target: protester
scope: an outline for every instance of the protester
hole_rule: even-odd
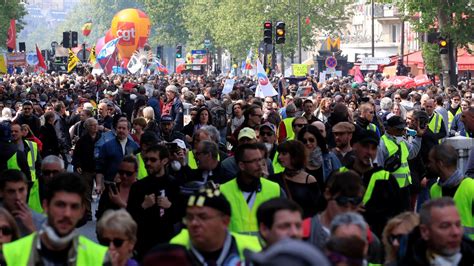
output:
[[[382,241],[385,248],[385,264],[389,265],[396,261],[398,252],[400,247],[403,236],[409,234],[415,227],[419,225],[419,216],[412,212],[404,212],[394,217],[388,221],[384,229],[382,237]]]
[[[5,208],[1,207],[0,208],[0,228],[1,232],[0,241],[0,250],[1,250],[4,244],[9,243],[16,240],[21,237],[20,236],[20,232],[17,224],[13,217]]]

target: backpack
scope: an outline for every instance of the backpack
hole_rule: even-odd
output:
[[[217,129],[221,129],[227,126],[227,121],[226,110],[220,106],[215,106],[210,110],[212,118],[212,125],[216,127]]]

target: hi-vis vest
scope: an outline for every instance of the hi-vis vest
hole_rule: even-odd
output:
[[[451,131],[451,125],[453,120],[455,116],[456,115],[461,113],[462,112],[460,107],[458,107],[458,109],[454,115],[453,115],[451,111],[448,110],[448,127]]]
[[[377,132],[377,126],[375,124],[371,123],[368,124],[366,129],[374,132]]]
[[[30,190],[28,201],[28,206],[33,210],[39,213],[43,213],[44,211],[42,207],[40,196],[39,187],[39,181],[38,179],[34,181],[33,180],[33,184]]]
[[[371,177],[368,185],[366,189],[365,193],[363,197],[363,204],[365,205],[371,198],[376,182],[376,181],[381,180],[388,180],[390,176],[389,172],[382,169],[378,171],[373,173]],[[344,166],[339,169],[340,172],[349,172],[347,171],[351,170]]]
[[[287,118],[283,119],[283,122],[285,126],[286,136],[286,140],[291,140],[295,139],[295,134],[292,127],[292,123],[295,118],[296,117],[289,117],[291,118]]]
[[[3,254],[7,265],[18,266],[23,266],[30,265],[29,261],[31,253],[33,247],[33,243],[36,238],[37,234],[33,233],[18,240],[3,245]],[[102,266],[107,252],[108,248],[100,245],[82,236],[79,235],[76,265],[79,266]]]
[[[453,198],[461,219],[461,222],[464,228],[464,233],[468,235],[472,239],[474,239],[474,215],[472,210],[473,206],[474,198],[474,179],[467,177],[462,180],[462,181],[456,191]],[[442,197],[442,188],[438,183],[434,183],[430,190],[430,195],[432,199],[438,198]]]
[[[412,183],[408,162],[408,158],[409,154],[408,148],[405,142],[401,142],[399,146],[385,135],[383,135],[382,138],[389,154],[389,157],[396,153],[400,145],[401,151],[401,165],[398,169],[391,173],[396,179],[400,187],[400,188],[404,188]]]
[[[278,155],[279,155],[278,151],[276,151],[274,156],[272,162],[274,173],[275,174],[281,173],[286,169],[279,163],[278,159]]]
[[[140,180],[144,178],[149,175],[148,174],[143,159],[141,152],[137,154],[136,155],[138,165],[137,180]]]
[[[190,168],[191,169],[198,169],[197,161],[196,160],[193,150],[189,150],[187,154],[188,161],[188,165]],[[218,154],[218,161],[220,161],[220,154]]]
[[[35,166],[38,152],[38,148],[37,143],[34,142],[29,140],[25,140],[29,148],[29,152],[26,154],[27,158],[27,162],[30,170],[31,176],[31,180],[34,182],[36,179],[36,170]]]
[[[12,155],[13,156],[9,158],[7,162],[7,169],[13,169],[18,170],[22,171],[21,170],[18,163],[17,152],[16,152]]]
[[[441,115],[435,112],[434,112],[429,122],[428,126],[430,130],[434,133],[439,133],[443,124],[443,119]]]
[[[261,186],[261,190],[256,193],[255,202],[250,210],[242,192],[239,188],[235,178],[230,181],[220,186],[220,190],[229,202],[231,206],[231,212],[232,214],[229,229],[231,232],[256,235],[258,232],[258,228],[256,214],[258,207],[264,202],[270,199],[280,197],[280,186],[276,183],[268,180],[264,178],[260,178]]]
[[[259,241],[257,237],[255,236],[242,235],[237,233],[232,233],[231,231],[231,235],[232,235],[236,241],[237,245],[237,249],[240,257],[242,261],[245,259],[244,250],[248,249],[254,252],[258,252],[261,251],[261,246]],[[181,232],[170,240],[170,244],[175,244],[183,246],[190,250],[191,245],[189,233],[187,229],[182,229]]]

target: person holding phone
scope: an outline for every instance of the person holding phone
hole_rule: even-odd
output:
[[[137,181],[137,176],[138,164],[136,159],[133,155],[129,155],[124,157],[118,168],[114,181],[104,181],[105,188],[104,192],[100,198],[98,209],[96,212],[96,217],[98,221],[106,211],[110,209],[115,210],[122,209],[127,207],[127,203],[131,186]]]

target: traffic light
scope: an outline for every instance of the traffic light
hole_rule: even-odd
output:
[[[280,21],[281,22],[277,22],[275,28],[275,43],[277,44],[281,44],[285,43],[285,23]]]
[[[446,38],[441,36],[438,38],[438,42],[439,52],[441,54],[448,54],[448,42]]]
[[[157,59],[162,59],[163,51],[163,46],[159,45],[158,47],[157,45],[157,56],[156,54]]]
[[[176,46],[176,58],[182,58],[183,56],[182,51],[182,47],[183,46],[180,45]]]
[[[266,21],[265,23],[264,21],[264,43],[268,44],[272,44],[272,23],[270,21]]]
[[[71,47],[76,48],[74,47],[78,47],[78,32],[74,31],[72,32],[71,33]]]

